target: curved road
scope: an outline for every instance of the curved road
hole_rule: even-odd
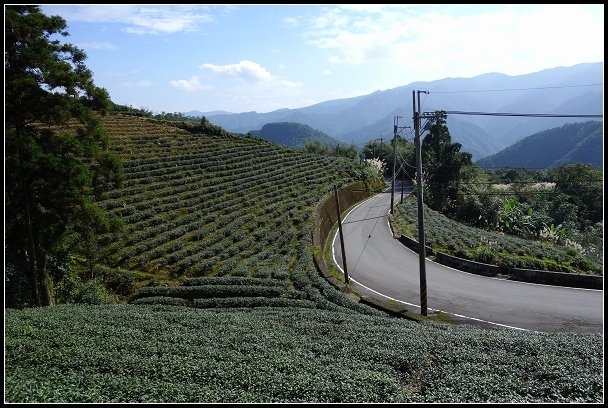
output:
[[[595,290],[533,284],[481,276],[457,270],[426,259],[427,303],[429,314],[440,311],[450,314],[457,320],[464,320],[472,324],[491,325],[542,332],[603,332],[603,290]],[[387,217],[390,207],[391,197],[390,190],[372,197],[352,209],[343,217],[343,230],[350,285],[360,293],[381,299],[391,299],[401,303],[409,311],[420,313],[420,283],[418,254],[410,250],[393,238]],[[335,234],[332,247],[336,264],[341,269],[342,264],[339,234]],[[394,203],[399,204],[400,190],[396,185]]]

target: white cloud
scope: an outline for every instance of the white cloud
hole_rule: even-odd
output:
[[[329,69],[327,69],[323,71],[322,74],[328,76],[333,74],[333,72]]]
[[[243,60],[238,63],[225,65],[218,65],[207,63],[199,65],[199,69],[206,69],[220,75],[237,78],[249,84],[255,85],[264,89],[277,88],[298,88],[303,87],[302,83],[286,80],[272,76],[268,70],[259,64],[248,60]]]
[[[283,20],[283,24],[286,26],[291,27],[295,27],[299,26],[299,22],[297,18],[293,17],[285,17]]]
[[[436,79],[449,72],[449,76],[469,76],[496,71],[514,75],[558,65],[567,66],[582,62],[603,61],[603,6],[568,5],[496,6],[464,7],[392,6],[388,7],[371,5],[330,8],[323,7],[320,14],[309,20],[303,37],[307,42],[327,51],[327,60],[335,64],[394,63],[407,67],[411,72],[424,73],[419,79]]]
[[[188,92],[211,89],[212,87],[209,85],[202,84],[197,76],[193,76],[188,80],[181,79],[179,80],[170,80],[170,84],[176,88],[184,90]]]
[[[270,81],[272,78],[271,74],[262,66],[254,62],[246,60],[243,60],[236,64],[222,65],[217,65],[209,63],[200,64],[199,68],[206,69],[218,74],[231,76],[240,78],[248,82],[252,82],[253,83],[263,81]]]
[[[49,14],[59,14],[69,21],[76,21],[102,23],[120,23],[128,25],[123,30],[128,33],[141,34],[148,34],[173,33],[185,31],[196,31],[203,25],[214,20],[212,15],[206,12],[209,7],[192,5],[188,6],[160,5],[151,6],[141,5],[83,5],[81,6],[46,6],[42,9]]]
[[[279,85],[286,88],[301,88],[304,86],[303,84],[299,82],[295,82],[286,80],[277,79],[276,82]]]

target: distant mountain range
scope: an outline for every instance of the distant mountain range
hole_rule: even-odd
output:
[[[357,97],[333,100],[297,109],[282,109],[266,113],[249,112],[237,113],[225,113],[211,112],[201,113],[212,123],[220,126],[231,132],[246,133],[272,122],[295,122],[305,124],[326,134],[344,143],[353,143],[360,146],[370,140],[382,137],[392,138],[394,116],[401,116],[400,125],[412,125],[412,91],[423,90],[431,92],[421,96],[422,112],[441,110],[456,112],[580,114],[603,114],[603,61],[548,69],[529,74],[512,76],[499,73],[490,73],[468,78],[448,78],[427,82],[415,82],[408,85]],[[470,152],[475,160],[491,155],[529,135],[542,130],[557,127],[567,123],[588,121],[590,118],[528,117],[476,115],[449,113],[447,121],[452,140],[462,144],[462,151]]]
[[[335,148],[339,141],[307,125],[293,122],[278,122],[274,123],[266,123],[260,130],[252,131],[250,133],[280,145],[289,147],[302,148],[307,141],[318,141]]]
[[[603,122],[589,121],[588,122],[568,124],[536,133],[521,140],[509,147],[495,154],[479,160],[475,163],[485,168],[500,167],[548,168],[565,164],[582,162],[596,166],[603,167]]]

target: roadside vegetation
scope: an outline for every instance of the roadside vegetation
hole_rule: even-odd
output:
[[[460,144],[453,143],[444,120],[440,119],[432,124],[422,144],[425,229],[425,241],[436,251],[475,261],[497,265],[508,269],[513,267],[588,274],[603,275],[603,178],[602,169],[582,163],[563,165],[555,168],[538,170],[511,168],[485,170],[471,162],[470,154],[460,152]],[[414,186],[412,195],[399,205],[391,218],[397,233],[418,240],[416,195],[418,187]]]
[[[594,261],[594,256],[587,256],[584,249],[566,245],[559,245],[549,240],[534,240],[469,226],[453,220],[438,212],[424,206],[425,230],[425,241],[435,252],[439,252],[478,262],[497,265],[506,269],[515,268],[536,269],[563,272],[603,275],[603,264]],[[418,240],[418,217],[416,197],[410,196],[405,198],[403,203],[396,206],[394,214],[390,216],[391,222],[396,235],[405,235],[415,240]]]

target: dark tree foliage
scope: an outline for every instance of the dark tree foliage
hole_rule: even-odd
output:
[[[338,157],[343,157],[355,160],[357,160],[359,155],[358,151],[355,145],[353,144],[348,145],[344,144],[337,144],[333,150],[333,154]]]
[[[567,196],[567,200],[578,208],[578,216],[579,220],[583,220],[581,227],[583,227],[603,221],[603,172],[601,168],[582,163],[575,164],[563,165],[549,171],[549,176],[556,184],[556,189]]]
[[[5,278],[7,303],[46,305],[53,304],[52,277],[59,278],[68,255],[61,240],[76,227],[89,238],[96,233],[106,230],[109,224],[104,214],[92,201],[106,188],[121,182],[122,170],[119,159],[108,151],[108,139],[98,120],[99,114],[105,114],[111,104],[107,91],[94,85],[91,72],[84,64],[86,57],[84,52],[71,44],[61,42],[58,38],[68,36],[65,20],[58,16],[45,16],[39,6],[27,5],[5,6],[5,257],[8,273]]]
[[[423,174],[425,186],[425,202],[432,208],[438,211],[448,213],[453,212],[461,178],[461,168],[472,165],[472,154],[465,152],[460,152],[461,143],[453,143],[445,120],[439,116],[429,127],[429,134],[423,139],[421,148],[422,152]]]

